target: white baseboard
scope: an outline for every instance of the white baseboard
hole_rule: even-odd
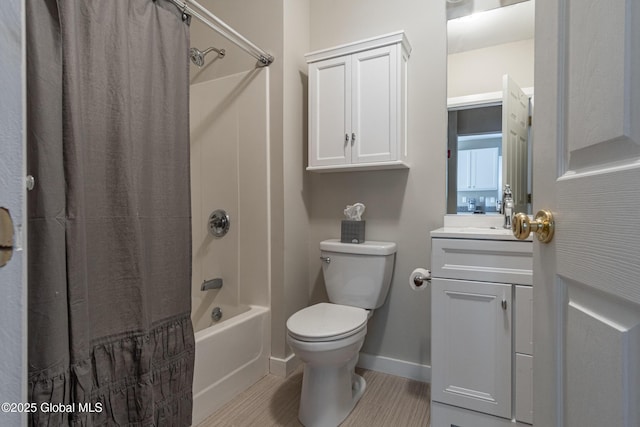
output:
[[[281,377],[285,378],[289,376],[301,363],[299,359],[294,354],[290,354],[287,358],[278,358],[271,355],[270,360],[269,369],[271,374]]]
[[[357,366],[361,368],[389,374],[424,382],[431,382],[431,367],[428,365],[424,365],[392,358],[364,353],[360,353]],[[302,363],[293,353],[285,358],[270,357],[270,373],[280,377],[287,377]]]
[[[428,365],[424,365],[391,358],[382,356],[373,355],[361,352],[357,366],[361,368],[389,374],[424,382],[431,382],[431,367]]]

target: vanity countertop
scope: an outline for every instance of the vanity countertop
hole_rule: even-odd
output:
[[[459,238],[485,240],[505,240],[518,241],[513,235],[511,229],[506,229],[502,227],[490,226],[481,227],[471,226],[447,226],[434,230],[430,233],[432,238]],[[524,241],[532,241],[532,237],[531,235]]]
[[[503,226],[505,218],[501,215],[444,215],[444,227],[431,231],[431,238],[447,238],[468,239],[485,240],[520,241],[513,236],[511,229],[505,229]],[[532,242],[532,235],[531,235],[523,242]]]

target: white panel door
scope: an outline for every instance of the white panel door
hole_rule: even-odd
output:
[[[353,133],[355,137],[353,144],[353,163],[368,163],[393,160],[397,158],[397,146],[398,86],[397,46],[388,46],[354,54],[352,59],[353,73],[353,108],[352,113]]]
[[[309,64],[309,124],[310,128],[309,165],[314,166],[338,165],[351,163],[351,57],[347,56]]]
[[[433,278],[432,283],[432,361],[432,400],[507,418],[511,418],[511,372],[512,352],[511,285]]]
[[[556,218],[556,233],[553,242],[534,245],[534,426],[615,426],[636,427],[640,425],[640,252],[640,230],[637,223],[640,216],[640,110],[640,3],[636,0],[537,0],[536,5],[536,98],[533,150],[535,210],[545,208],[553,211]]]
[[[503,137],[502,147],[503,165],[503,183],[511,185],[515,210],[526,212],[528,199],[528,187],[527,183],[528,169],[528,132],[529,98],[514,80],[507,75],[503,75],[502,133]]]

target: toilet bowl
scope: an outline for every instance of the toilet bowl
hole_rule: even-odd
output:
[[[372,315],[372,310],[382,305],[388,291],[395,259],[396,243],[384,242],[366,242],[362,244],[341,243],[336,239],[320,242],[324,275],[330,302],[316,304],[296,312],[287,320],[287,341],[295,355],[305,363],[298,420],[306,427],[336,427],[346,418],[362,396],[366,387],[366,381],[354,372],[367,330],[367,321]]]
[[[366,323],[369,311],[360,308],[326,303],[321,303],[306,308],[294,314],[287,322],[288,335],[287,340],[293,351],[305,364],[299,413],[299,419],[306,427],[334,427],[344,420],[351,411],[364,392],[366,382],[353,371],[366,334]]]

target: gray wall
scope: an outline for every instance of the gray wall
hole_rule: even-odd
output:
[[[311,194],[309,175],[305,170],[307,154],[307,85],[308,79],[306,62],[304,56],[310,50],[310,0],[284,0],[284,83],[283,158],[284,244],[284,279],[282,289],[283,302],[279,321],[274,323],[274,330],[272,354],[277,357],[286,357],[292,353],[286,342],[286,329],[285,324],[288,317],[309,304],[309,290],[308,286],[309,268],[307,254],[311,229],[310,224]],[[274,321],[277,316],[274,312]]]
[[[430,291],[415,292],[409,288],[408,279],[413,268],[430,265],[430,246],[429,231],[441,226],[445,209],[445,173],[447,116],[446,103],[446,31],[445,2],[427,2],[420,0],[401,0],[393,2],[382,0],[353,0],[348,2],[311,0],[311,49],[316,50],[404,29],[413,48],[409,61],[408,132],[411,169],[405,170],[309,174],[311,203],[310,220],[309,261],[312,302],[325,297],[320,268],[318,242],[324,239],[339,236],[342,211],[347,203],[361,202],[366,205],[367,239],[395,241],[398,245],[395,273],[387,301],[371,318],[363,352],[421,364],[430,365]]]
[[[24,20],[21,0],[10,0],[3,3],[0,9],[0,50],[2,57],[0,64],[0,91],[2,98],[0,105],[0,206],[8,209],[16,226],[21,226],[24,222],[24,133],[25,119],[23,113],[24,92],[23,67],[24,30],[23,26]],[[2,288],[2,297],[0,301],[0,343],[0,402],[26,402],[26,356],[26,251],[15,251],[12,258],[5,267],[0,268],[0,284]],[[0,412],[0,425],[18,425],[27,423],[24,414]]]

